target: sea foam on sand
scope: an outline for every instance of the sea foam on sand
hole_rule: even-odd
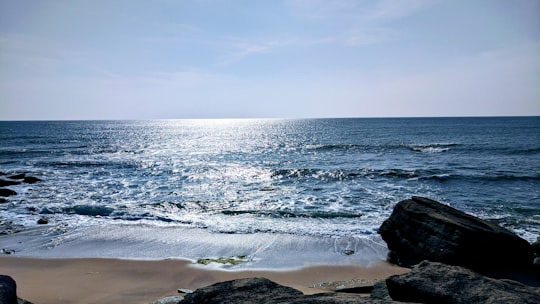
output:
[[[187,259],[194,262],[200,259],[214,259],[234,257],[241,257],[239,263],[218,265],[213,265],[233,270],[244,269],[289,269],[317,265],[353,265],[366,266],[374,262],[384,260],[387,252],[386,244],[376,234],[371,237],[321,237],[285,234],[266,233],[244,234],[229,234],[213,233],[203,229],[180,227],[160,227],[145,225],[110,224],[103,227],[95,226],[79,227],[69,231],[40,227],[10,235],[3,236],[2,247],[20,257],[49,258],[112,258],[135,259]]]

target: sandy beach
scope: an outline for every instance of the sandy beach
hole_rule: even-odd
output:
[[[324,291],[309,287],[315,284],[328,281],[359,279],[382,279],[394,274],[406,273],[407,269],[394,266],[382,261],[375,262],[366,267],[350,266],[316,266],[284,271],[260,270],[238,271],[225,271],[206,266],[194,265],[191,261],[170,259],[153,261],[141,260],[97,259],[44,259],[9,257],[0,257],[0,273],[11,276],[17,281],[18,296],[36,304],[59,303],[111,303],[117,301],[125,303],[148,303],[163,297],[177,295],[178,288],[197,289],[217,282],[246,277],[266,277],[280,284],[296,288],[307,294],[311,294]]]

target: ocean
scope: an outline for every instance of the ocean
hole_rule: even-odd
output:
[[[0,234],[0,250],[21,256],[53,257],[184,258],[243,257],[239,267],[296,267],[312,264],[367,264],[374,260],[384,259],[386,248],[376,231],[396,203],[412,196],[425,196],[508,228],[529,241],[534,241],[540,233],[540,117],[470,117],[462,118],[262,119],[166,120],[129,121],[0,121],[0,171],[6,176],[23,173],[39,178],[40,182],[6,187],[17,192],[0,205],[0,221],[17,227],[17,233]],[[36,223],[43,218],[49,222],[45,226]]]

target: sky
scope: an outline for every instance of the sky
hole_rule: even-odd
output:
[[[0,120],[128,119],[214,118],[396,117],[445,116],[495,116],[540,115],[540,0],[219,0],[16,0],[0,0]]]

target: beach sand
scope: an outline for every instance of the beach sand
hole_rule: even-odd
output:
[[[9,275],[16,280],[19,297],[37,304],[58,303],[112,303],[116,301],[124,303],[149,303],[162,297],[178,295],[177,290],[183,288],[194,290],[217,282],[246,277],[265,277],[278,283],[298,289],[307,294],[312,294],[322,291],[309,287],[315,284],[330,281],[361,279],[382,279],[394,274],[406,273],[408,269],[398,267],[382,261],[377,261],[366,267],[350,266],[316,266],[284,271],[260,270],[225,271],[206,266],[195,265],[190,261],[169,259],[152,261],[144,260],[96,259],[44,259],[9,257],[0,257],[0,274]]]

